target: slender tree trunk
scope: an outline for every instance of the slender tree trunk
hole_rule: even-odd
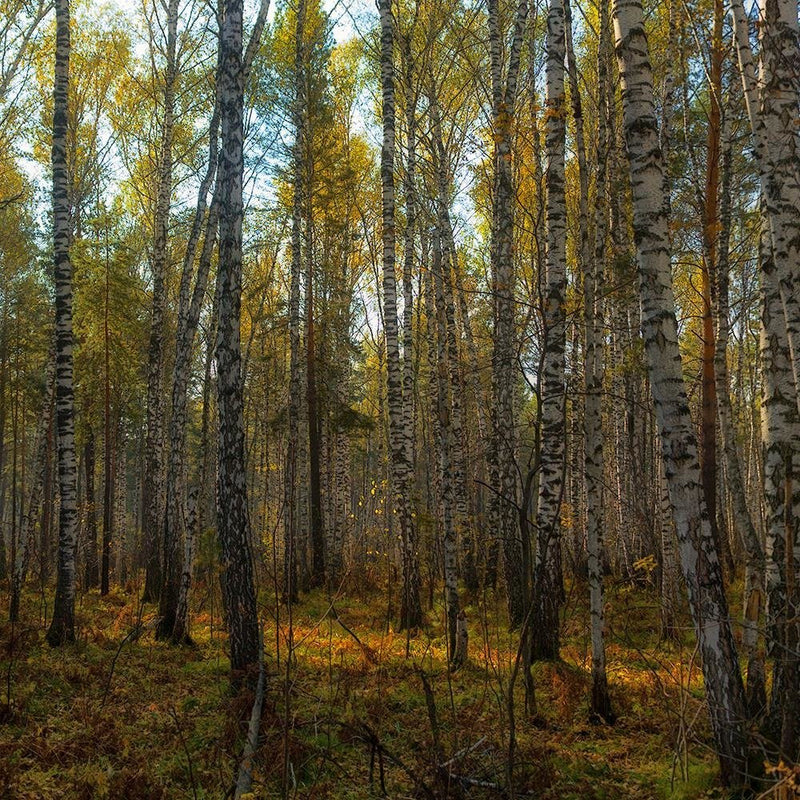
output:
[[[225,0],[220,37],[220,62],[219,89],[222,133],[219,172],[220,211],[219,228],[219,307],[216,354],[219,425],[218,468],[218,532],[220,544],[232,669],[234,676],[255,669],[259,661],[260,645],[248,515],[244,443],[240,334],[243,200],[243,138],[244,90],[242,54],[242,0]]]
[[[113,516],[112,503],[113,489],[111,480],[113,452],[111,444],[111,398],[109,317],[110,309],[110,270],[108,240],[108,231],[106,227],[104,314],[104,476],[103,523],[100,575],[101,596],[107,595],[110,587],[110,556],[113,531]],[[87,569],[87,584],[96,586],[98,581],[96,538],[92,540],[93,560],[92,583],[89,582]]]
[[[514,288],[515,280],[513,259],[515,194],[512,160],[512,150],[520,59],[528,7],[526,0],[522,0],[517,6],[508,66],[503,82],[503,47],[498,0],[488,0],[488,17],[491,63],[493,155],[493,205],[491,235],[491,252],[494,336],[492,356],[493,436],[490,464],[490,481],[494,490],[491,502],[490,527],[497,532],[503,551],[503,562],[510,622],[514,627],[522,624],[527,604],[527,584],[518,521],[514,415],[515,357]]]
[[[796,385],[800,384],[800,300],[793,288],[800,274],[800,216],[796,212],[800,202],[800,171],[798,167],[798,144],[794,122],[798,101],[798,89],[796,84],[797,22],[796,8],[787,0],[771,0],[760,3],[761,74],[757,76],[749,36],[749,22],[742,0],[730,0],[739,66],[743,85],[745,103],[752,134],[762,196],[765,202],[773,254],[771,259],[780,288],[795,381]]]
[[[795,657],[785,650],[787,636],[797,636],[796,625],[786,625],[788,606],[786,567],[795,579],[800,550],[794,553],[792,530],[797,530],[795,494],[797,468],[796,419],[792,421],[788,407],[800,401],[797,389],[800,372],[800,302],[794,288],[800,274],[800,220],[796,211],[800,200],[800,177],[795,122],[798,97],[797,76],[797,13],[790,2],[775,0],[761,4],[761,76],[756,75],[749,37],[749,22],[741,0],[732,0],[731,6],[746,107],[753,137],[769,240],[761,243],[762,283],[765,344],[761,345],[765,392],[769,401],[762,401],[765,449],[764,476],[767,507],[766,575],[767,639],[768,655],[775,659],[772,693],[766,727],[767,735],[783,747],[785,758],[796,757],[798,735],[796,693],[791,685],[797,672]],[[780,292],[785,341],[778,331],[780,316],[775,304],[775,291]],[[781,359],[788,355],[792,371],[792,381],[781,373]]]
[[[52,647],[75,641],[74,608],[76,573],[76,534],[77,530],[75,438],[74,431],[73,341],[72,326],[72,268],[69,251],[70,239],[69,180],[66,147],[68,120],[68,98],[70,43],[69,0],[56,0],[56,46],[52,151],[54,259],[55,273],[56,379],[56,414],[58,445],[58,468],[60,499],[57,583],[51,623],[46,639]]]
[[[703,214],[703,262],[701,266],[702,377],[701,392],[700,459],[703,490],[710,526],[721,556],[727,554],[727,560],[731,569],[729,550],[723,548],[722,534],[717,525],[717,443],[716,439],[717,405],[714,356],[715,350],[712,297],[712,287],[717,267],[717,240],[719,225],[719,184],[722,72],[724,58],[723,39],[723,0],[714,0],[709,77],[709,88],[710,103],[708,125],[705,188]]]
[[[4,524],[5,516],[5,477],[6,443],[5,438],[7,410],[6,391],[7,357],[7,328],[8,310],[7,303],[4,298],[3,307],[2,329],[0,331],[0,581],[7,579],[5,528]]]
[[[172,381],[172,413],[169,424],[169,452],[166,489],[167,493],[162,537],[163,577],[159,601],[159,624],[156,635],[180,643],[187,628],[186,619],[178,620],[179,606],[179,595],[186,572],[181,567],[179,552],[184,504],[182,503],[186,476],[185,453],[185,435],[188,418],[187,406],[193,346],[203,302],[205,297],[220,213],[220,205],[216,190],[207,215],[205,213],[208,191],[217,169],[219,112],[217,100],[210,124],[209,141],[209,164],[199,192],[193,227],[184,257],[179,296],[178,322],[175,359]],[[204,215],[205,219],[205,233],[193,287],[194,261]],[[185,613],[187,608],[185,603],[180,610]],[[176,629],[181,633],[180,637],[175,636]]]
[[[443,326],[439,329],[440,346],[443,350],[446,382],[446,397],[439,399],[447,402],[448,478],[451,482],[452,502],[452,518],[456,545],[464,555],[464,562],[471,565],[474,573],[474,543],[469,521],[464,444],[464,420],[460,372],[460,357],[457,338],[452,274],[457,268],[457,257],[448,202],[448,173],[438,103],[433,96],[430,101],[430,111],[432,119],[432,139],[433,161],[437,184],[436,215],[440,262],[439,268],[434,268],[437,311]],[[457,604],[452,616],[452,639],[455,644],[455,628],[458,615],[458,596],[451,599]],[[471,583],[476,586],[477,578],[473,574]],[[453,646],[451,654],[456,653]]]
[[[454,281],[459,307],[459,312],[468,361],[467,366],[468,382],[473,401],[476,424],[473,459],[478,462],[473,467],[477,485],[472,493],[473,503],[472,507],[474,535],[471,542],[471,565],[468,560],[464,570],[467,590],[474,593],[479,589],[478,566],[479,560],[487,561],[488,549],[483,528],[483,508],[484,498],[483,487],[487,481],[487,442],[485,397],[481,384],[479,368],[478,351],[473,332],[468,305],[458,262],[454,263]]]
[[[400,522],[403,572],[403,588],[400,615],[400,629],[414,629],[420,627],[423,621],[419,593],[419,569],[416,531],[411,511],[412,465],[408,463],[404,438],[403,386],[398,337],[397,287],[395,268],[395,252],[396,242],[394,173],[395,151],[395,97],[394,30],[390,0],[378,0],[381,25],[381,63],[382,113],[383,132],[381,158],[383,289],[383,316],[387,362],[387,401],[389,416],[389,431],[392,504]]]
[[[592,713],[609,722],[614,720],[607,683],[604,632],[603,571],[603,474],[604,468],[602,418],[603,339],[602,326],[602,305],[597,286],[603,286],[608,232],[608,194],[606,165],[608,157],[607,104],[608,69],[611,55],[610,31],[607,4],[601,4],[598,55],[598,117],[594,252],[590,254],[589,231],[589,179],[583,140],[583,117],[573,45],[570,6],[565,2],[566,49],[580,172],[580,245],[584,282],[583,287],[585,340],[584,413],[585,477],[586,484],[587,520],[586,524],[592,648]]]
[[[560,511],[564,488],[565,452],[565,349],[566,327],[565,305],[566,283],[566,208],[564,183],[566,120],[564,79],[565,41],[565,14],[562,0],[550,0],[547,23],[546,108],[546,194],[547,270],[543,320],[544,330],[544,350],[542,370],[540,478],[537,519],[538,533],[537,562],[543,562],[543,569],[537,570],[544,582],[537,590],[538,603],[532,614],[533,660],[558,659],[560,646],[559,623],[559,608],[563,593],[560,565]]]
[[[25,583],[30,555],[41,504],[49,502],[45,495],[48,454],[49,432],[53,422],[55,391],[55,351],[51,350],[47,363],[45,379],[46,390],[35,440],[33,476],[27,504],[23,509],[20,525],[20,540],[17,549],[12,579],[9,618],[12,623],[18,621],[20,596]]]
[[[94,432],[89,418],[90,414],[89,407],[85,408],[87,421],[86,428],[86,439],[84,445],[84,452],[83,465],[85,472],[86,524],[85,535],[86,569],[86,580],[87,586],[96,587],[98,582],[99,551],[97,538],[97,515],[95,485],[96,448]]]
[[[763,609],[764,557],[763,548],[747,504],[747,496],[740,465],[729,385],[728,357],[729,325],[729,260],[731,225],[731,189],[732,151],[730,137],[730,122],[726,119],[723,126],[720,198],[720,220],[716,270],[716,302],[715,371],[717,408],[727,484],[730,494],[733,522],[746,553],[744,597],[743,605],[744,611],[742,638],[743,654],[747,659],[746,696],[751,716],[758,717],[766,704],[765,673],[763,659],[758,643],[758,631],[761,613]]]
[[[290,377],[287,403],[288,425],[288,437],[284,475],[284,598],[289,604],[298,600],[298,498],[299,492],[297,483],[299,436],[300,398],[301,390],[300,377],[300,280],[302,265],[303,216],[305,205],[304,193],[306,173],[304,165],[305,141],[305,49],[304,45],[306,6],[305,0],[299,0],[297,11],[294,72],[295,96],[292,110],[295,131],[293,175],[293,198],[291,244],[291,268],[289,298]]]
[[[747,740],[744,724],[746,718],[743,686],[729,618],[720,565],[703,499],[698,454],[681,367],[670,267],[668,220],[663,197],[664,176],[653,97],[653,83],[640,0],[617,0],[614,7],[616,43],[622,87],[624,131],[628,155],[633,201],[633,227],[636,244],[643,333],[651,385],[684,576],[700,652],[709,711],[724,784],[739,786],[747,781]]]
[[[112,549],[113,539],[116,539],[116,555],[114,567],[119,585],[125,586],[128,579],[128,566],[130,562],[130,551],[127,533],[126,511],[127,501],[127,467],[126,442],[122,422],[118,419],[115,427],[114,444],[115,456],[113,460],[112,481],[113,488],[110,504],[112,511],[108,538],[103,540],[106,548],[106,540],[109,553],[108,558],[111,570]]]
[[[406,461],[411,472],[409,486],[413,488],[416,464],[415,437],[414,367],[413,352],[413,278],[417,213],[416,190],[416,117],[417,95],[414,84],[414,65],[412,61],[409,36],[402,39],[406,126],[406,141],[407,149],[406,166],[403,183],[405,201],[406,223],[404,230],[403,255],[402,385],[403,399],[403,442]]]
[[[321,431],[318,410],[316,367],[316,343],[314,285],[313,213],[311,199],[310,177],[305,197],[306,205],[306,273],[305,296],[306,332],[305,342],[306,352],[306,391],[305,396],[307,407],[309,467],[309,496],[311,559],[310,588],[325,585],[325,536],[322,506],[320,457],[321,453]]]
[[[178,12],[179,0],[168,0],[166,25],[166,62],[164,76],[164,110],[154,222],[154,243],[152,259],[153,299],[148,356],[145,465],[143,484],[143,531],[146,567],[144,601],[153,602],[160,597],[164,578],[162,559],[164,554],[159,553],[159,535],[161,519],[163,438],[164,434],[162,388],[164,363],[164,338],[166,303],[166,279],[169,217],[172,188],[172,153],[177,71],[176,58]]]
[[[437,347],[436,370],[437,385],[436,406],[438,414],[437,439],[441,513],[442,517],[445,594],[447,617],[447,651],[449,659],[453,660],[456,650],[456,630],[459,611],[457,558],[457,536],[454,493],[455,473],[452,456],[453,418],[452,400],[448,372],[448,338],[443,273],[447,266],[443,259],[440,230],[437,225],[433,235],[433,277],[435,300],[436,338]]]

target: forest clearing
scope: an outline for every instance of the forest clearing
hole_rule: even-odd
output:
[[[800,27],[797,0],[234,0],[0,0],[0,796],[12,798],[543,798],[703,798],[790,800],[800,797]]]

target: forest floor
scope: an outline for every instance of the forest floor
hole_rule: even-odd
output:
[[[370,596],[344,593],[332,604],[323,592],[310,594],[293,610],[293,657],[287,667],[288,619],[275,620],[275,599],[262,604],[268,684],[254,784],[254,798],[304,798],[443,797],[441,775],[462,776],[450,797],[504,798],[512,781],[514,796],[566,800],[723,797],[715,788],[717,766],[711,750],[699,669],[688,631],[685,644],[659,642],[657,598],[652,591],[619,585],[608,590],[608,673],[617,722],[612,726],[590,722],[588,617],[583,588],[572,587],[565,610],[563,662],[534,666],[537,716],[525,715],[522,681],[517,679],[514,706],[517,738],[512,775],[507,768],[510,731],[507,694],[519,636],[507,630],[501,595],[484,598],[466,608],[470,627],[469,664],[448,676],[440,605],[428,612],[429,630],[410,639],[387,626],[386,586]],[[200,585],[191,627],[195,646],[178,648],[155,640],[151,624],[156,610],[138,605],[136,592],[116,590],[103,599],[93,591],[78,598],[79,643],[55,651],[44,643],[43,596],[32,593],[24,599],[28,614],[14,630],[5,621],[0,630],[0,798],[111,798],[223,798],[230,787],[242,744],[242,729],[235,719],[248,716],[252,698],[231,699],[218,600]],[[130,635],[141,619],[145,627],[138,637]],[[425,673],[431,692],[427,698],[420,672]],[[431,718],[436,717],[438,753]]]

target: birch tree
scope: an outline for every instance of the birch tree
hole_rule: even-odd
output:
[[[607,125],[610,48],[610,31],[607,5],[601,3],[598,55],[597,167],[595,209],[594,252],[589,253],[588,208],[588,173],[583,142],[583,118],[572,37],[571,15],[566,4],[566,16],[568,65],[580,171],[581,258],[584,275],[583,289],[585,341],[584,376],[585,404],[584,413],[585,469],[587,512],[586,526],[591,625],[592,659],[592,685],[591,706],[594,714],[610,723],[614,718],[607,683],[604,632],[603,563],[603,479],[602,376],[603,353],[602,304],[597,288],[603,284],[608,228],[608,191],[606,166],[609,146]]]
[[[394,25],[390,0],[379,0],[381,35],[380,67],[382,98],[381,200],[382,216],[383,318],[386,347],[387,373],[387,399],[389,422],[389,438],[391,473],[391,497],[400,523],[403,572],[403,591],[400,616],[400,629],[414,629],[422,625],[422,613],[419,595],[419,569],[416,532],[410,506],[412,465],[408,463],[405,439],[401,365],[398,337],[397,286],[395,266],[396,244],[394,168],[395,164],[395,98]]]
[[[548,7],[546,61],[546,92],[545,173],[546,203],[545,216],[547,241],[545,290],[543,317],[544,335],[542,367],[540,476],[537,518],[537,570],[536,605],[533,611],[532,630],[533,659],[556,659],[559,655],[559,607],[563,593],[560,557],[560,512],[564,486],[565,453],[565,359],[566,322],[565,309],[566,277],[566,206],[564,182],[566,122],[565,93],[565,12],[562,0],[551,0]]]
[[[178,0],[169,0],[166,10],[166,61],[164,69],[164,113],[162,125],[162,138],[159,153],[153,228],[154,236],[152,259],[152,311],[148,354],[145,467],[143,482],[143,534],[145,545],[146,579],[144,594],[145,601],[153,601],[160,596],[164,577],[159,542],[161,511],[164,433],[162,392],[164,339],[166,304],[166,276],[168,253],[169,223],[172,189],[175,94],[178,72],[176,60],[178,11]]]
[[[75,641],[74,614],[76,571],[75,549],[77,528],[74,408],[72,310],[72,268],[69,251],[71,237],[66,142],[67,135],[70,41],[70,0],[56,0],[56,45],[52,153],[52,194],[55,283],[56,377],[56,418],[58,450],[58,477],[60,500],[57,581],[52,620],[47,634],[47,641],[52,647]]]
[[[670,267],[668,220],[663,196],[664,168],[654,107],[652,74],[640,0],[617,0],[613,6],[616,49],[622,87],[623,123],[633,201],[633,223],[639,279],[641,321],[657,423],[661,434],[661,447],[680,552],[681,565],[700,652],[709,711],[724,784],[739,786],[746,782],[747,747],[743,685],[730,624],[720,565],[703,498],[697,447],[682,375]]]
[[[225,0],[220,34],[219,89],[221,128],[221,144],[218,181],[220,198],[218,279],[219,301],[216,349],[218,418],[219,422],[217,505],[218,532],[224,581],[224,597],[229,635],[231,668],[234,674],[253,669],[259,662],[260,645],[248,511],[244,440],[240,334],[243,198],[244,79],[242,26],[243,22],[242,0]]]
[[[515,356],[514,292],[515,282],[513,253],[515,189],[513,170],[513,139],[521,53],[528,9],[527,0],[521,0],[516,7],[507,67],[504,78],[503,47],[498,0],[488,0],[488,17],[491,79],[493,151],[492,160],[493,185],[490,256],[492,275],[493,321],[492,364],[493,434],[490,462],[490,478],[493,488],[489,526],[495,531],[501,545],[510,622],[516,627],[522,623],[527,606],[526,570],[518,528],[514,414]]]

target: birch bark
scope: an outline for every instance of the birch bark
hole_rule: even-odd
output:
[[[746,690],[748,706],[751,716],[758,716],[765,703],[765,678],[764,665],[758,642],[758,628],[763,605],[764,561],[763,547],[747,505],[747,497],[739,459],[730,393],[728,362],[729,322],[729,273],[730,259],[732,154],[730,124],[727,118],[722,123],[720,197],[720,219],[717,252],[715,298],[715,369],[717,412],[727,483],[730,493],[733,522],[746,553],[742,639],[743,653],[747,660]]]
[[[585,470],[587,510],[587,553],[590,600],[592,655],[592,713],[609,722],[614,719],[607,683],[604,632],[603,569],[603,473],[604,469],[602,415],[603,337],[602,328],[602,305],[597,286],[603,286],[608,232],[608,194],[606,166],[608,157],[607,104],[608,67],[611,55],[608,9],[604,2],[600,8],[600,32],[598,52],[598,114],[594,252],[590,254],[589,231],[589,179],[583,142],[583,118],[573,45],[570,8],[566,2],[567,57],[578,150],[580,178],[581,256],[584,278],[585,373],[584,382],[585,401],[584,416]]]
[[[231,669],[234,674],[253,670],[259,662],[260,645],[247,500],[244,442],[240,334],[243,200],[243,125],[244,103],[242,36],[243,15],[242,0],[225,0],[220,36],[220,63],[219,86],[221,121],[221,146],[219,166],[220,215],[219,224],[219,302],[216,356],[219,429],[217,498],[218,524],[231,657]]]
[[[800,480],[794,476],[800,475],[800,420],[795,399],[795,388],[780,290],[774,265],[771,233],[765,219],[761,240],[761,298],[762,308],[761,353],[763,375],[762,402],[762,439],[764,443],[764,494],[766,501],[765,581],[767,624],[767,656],[773,660],[773,683],[766,726],[766,733],[776,745],[781,742],[783,726],[783,704],[791,679],[787,674],[792,661],[787,641],[789,604],[787,594],[787,562],[791,561],[787,553],[787,533],[796,529],[800,502]]]
[[[76,543],[77,525],[76,486],[77,478],[74,427],[73,342],[72,321],[72,268],[69,251],[71,237],[67,156],[68,99],[70,44],[70,0],[56,0],[56,46],[52,153],[54,263],[55,277],[56,378],[56,419],[58,450],[58,476],[60,495],[59,536],[56,592],[51,623],[46,639],[52,647],[75,641],[74,619]]]
[[[640,0],[617,0],[614,5],[615,38],[622,88],[624,131],[629,164],[633,203],[633,230],[636,244],[642,326],[651,385],[682,566],[701,657],[708,706],[724,784],[739,786],[746,782],[747,744],[743,685],[732,634],[719,561],[703,500],[697,449],[681,367],[670,266],[668,219],[663,199],[664,170],[654,106],[652,74]]]
[[[144,597],[145,602],[155,601],[160,596],[164,575],[159,543],[161,511],[164,433],[162,389],[164,365],[163,361],[166,302],[166,277],[173,163],[172,154],[175,108],[175,89],[177,77],[176,51],[177,43],[178,0],[168,0],[166,25],[166,62],[164,72],[164,109],[154,222],[154,242],[152,258],[153,297],[148,355],[145,464],[142,495],[143,509],[143,532],[146,566]]]
[[[546,260],[546,278],[543,317],[544,337],[542,366],[540,475],[537,517],[537,575],[541,575],[542,585],[536,589],[537,604],[533,611],[532,630],[532,656],[534,660],[557,659],[559,655],[559,607],[563,591],[560,567],[560,512],[564,486],[565,456],[565,352],[566,330],[565,300],[566,288],[566,207],[564,183],[566,122],[565,95],[565,10],[562,0],[550,0],[547,20],[545,170],[546,203],[545,216],[547,241]]]
[[[498,0],[488,0],[488,13],[492,96],[493,168],[493,206],[491,230],[491,252],[493,308],[492,392],[493,396],[493,439],[490,457],[490,478],[493,488],[490,513],[491,527],[496,530],[502,548],[508,607],[511,624],[515,626],[522,624],[527,604],[527,577],[524,572],[521,541],[518,527],[514,416],[515,354],[514,292],[515,280],[513,257],[515,188],[512,164],[512,151],[520,60],[528,6],[526,0],[519,2],[516,9],[507,70],[503,79],[503,47]]]
[[[397,289],[395,266],[396,239],[394,170],[395,154],[395,100],[394,25],[390,0],[378,0],[381,28],[381,53],[382,125],[383,131],[381,157],[383,293],[383,317],[386,345],[387,375],[387,401],[389,420],[389,436],[392,503],[400,522],[403,572],[403,589],[400,616],[400,629],[414,629],[422,625],[422,613],[419,594],[419,570],[416,533],[410,505],[412,484],[411,466],[408,462],[404,440],[403,387],[398,336]]]

